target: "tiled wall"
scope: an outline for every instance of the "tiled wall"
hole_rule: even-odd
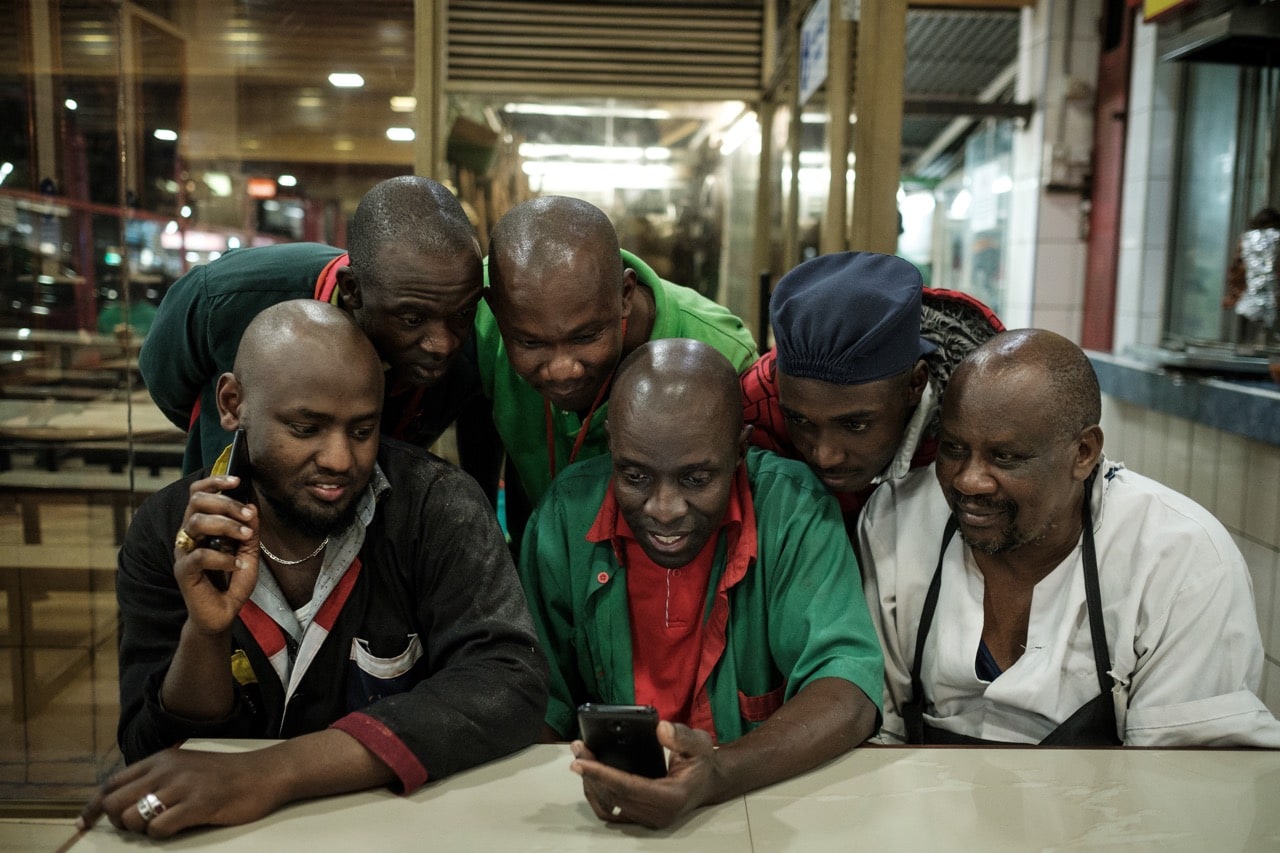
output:
[[[1273,713],[1280,717],[1280,448],[1180,418],[1104,396],[1103,417],[1104,451],[1111,458],[1190,497],[1209,510],[1228,528],[1246,559],[1252,576],[1258,620],[1266,654],[1260,694]]]
[[[1073,3],[1042,0],[1033,8],[1022,11],[1017,99],[1038,105],[1033,118],[1014,137],[1013,168],[1014,186],[1005,260],[1007,285],[1001,316],[1009,328],[1031,326],[1050,329],[1078,342],[1081,337],[1084,270],[1087,246],[1080,226],[1083,218],[1081,185],[1092,142],[1093,118],[1091,100],[1069,97],[1070,92],[1091,90],[1096,81],[1098,46],[1096,22],[1101,11],[1101,0],[1079,0]]]
[[[1167,270],[1174,162],[1173,141],[1175,135],[1179,65],[1157,60],[1156,26],[1138,24],[1135,30],[1131,72],[1121,225],[1121,245],[1118,263],[1114,341],[1113,350],[1120,353],[1129,344],[1158,345],[1160,341]]]

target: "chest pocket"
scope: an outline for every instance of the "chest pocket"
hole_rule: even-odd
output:
[[[353,637],[348,664],[347,711],[356,711],[385,697],[407,692],[424,677],[426,664],[423,658],[424,651],[418,633],[407,635],[408,643],[403,651],[392,657],[380,657],[372,654],[368,640]]]

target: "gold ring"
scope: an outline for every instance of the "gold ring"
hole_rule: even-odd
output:
[[[187,532],[184,528],[180,528],[176,536],[174,544],[176,548],[184,553],[189,553],[196,548],[196,542]]]

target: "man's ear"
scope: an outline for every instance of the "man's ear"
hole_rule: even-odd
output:
[[[220,424],[225,431],[232,432],[241,425],[241,410],[244,400],[243,387],[233,373],[227,372],[219,377],[216,388],[215,397],[218,409]]]
[[[749,445],[749,440],[754,428],[752,424],[745,424],[741,432],[738,440],[737,457],[737,463],[740,464],[744,461]]]
[[[927,363],[921,358],[914,364],[907,391],[908,403],[909,407],[914,408],[919,404],[929,379]]]
[[[1103,444],[1103,433],[1099,425],[1092,425],[1082,430],[1075,440],[1075,458],[1073,464],[1073,478],[1082,482],[1087,479],[1096,466],[1101,455]]]
[[[362,307],[362,297],[358,278],[348,265],[337,269],[335,275],[340,294],[341,306],[350,312]]]
[[[622,318],[628,318],[632,309],[632,302],[637,284],[638,279],[634,269],[630,268],[625,268],[623,276],[622,307]]]

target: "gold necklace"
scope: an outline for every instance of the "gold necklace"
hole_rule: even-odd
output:
[[[330,537],[326,536],[320,544],[309,554],[302,558],[294,560],[289,560],[283,559],[272,553],[268,547],[260,540],[260,548],[267,557],[274,562],[281,565],[288,566],[298,565],[311,559],[320,553],[329,543]]]

